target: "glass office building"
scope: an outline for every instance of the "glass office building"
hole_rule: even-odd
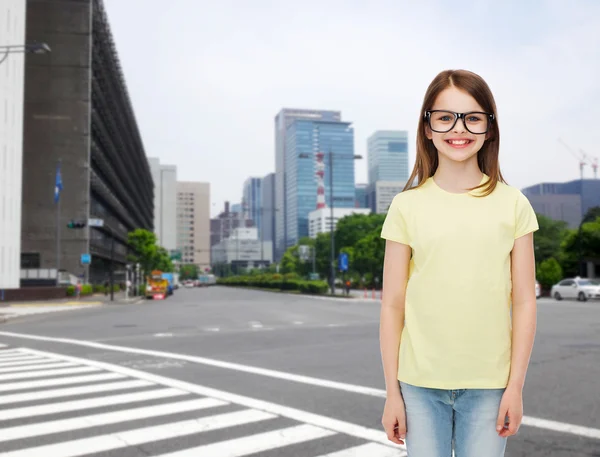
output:
[[[376,131],[367,139],[368,161],[368,172],[369,184],[373,184],[379,181],[395,181],[406,182],[409,176],[408,161],[408,131]]]
[[[317,153],[323,152],[325,200],[328,208],[331,204],[330,197],[330,152],[333,165],[333,208],[353,208],[355,204],[354,139],[354,131],[349,122],[295,120],[286,131],[285,159],[286,189],[286,248],[295,245],[301,238],[309,236],[309,213],[316,209],[317,199]]]
[[[259,232],[261,228],[261,188],[262,178],[250,177],[244,182],[243,191],[243,200],[245,207],[246,217],[250,218],[254,222],[254,226],[258,228]]]

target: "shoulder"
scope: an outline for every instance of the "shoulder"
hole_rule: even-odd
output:
[[[425,183],[424,185],[405,190],[395,195],[392,202],[392,206],[403,207],[408,207],[422,196],[426,191],[427,186]]]

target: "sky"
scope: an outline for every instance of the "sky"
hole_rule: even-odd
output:
[[[500,157],[503,174],[509,184],[520,188],[544,181],[565,181],[579,178],[579,161],[559,142],[559,138],[575,152],[584,151],[590,156],[600,157],[600,2],[595,0],[477,1],[393,0],[218,0],[104,0],[147,156],[160,158],[161,163],[178,166],[178,180],[210,182],[212,216],[222,210],[224,201],[240,202],[244,180],[251,176],[261,177],[275,171],[274,118],[282,107],[341,110],[343,120],[352,122],[355,132],[355,153],[366,157],[366,139],[376,130],[409,130],[409,168],[414,166],[416,129],[423,96],[431,80],[442,70],[463,68],[476,72],[487,81],[496,99],[501,137]],[[356,161],[356,183],[367,182],[366,160]],[[584,177],[592,178],[591,166],[585,167]]]

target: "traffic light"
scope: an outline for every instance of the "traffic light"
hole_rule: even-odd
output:
[[[83,228],[86,226],[86,222],[84,221],[76,221],[72,220],[68,222],[67,227],[70,229],[78,229]]]

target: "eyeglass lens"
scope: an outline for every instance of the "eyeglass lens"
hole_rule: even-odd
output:
[[[454,127],[455,121],[458,122],[463,121],[466,128],[470,133],[477,134],[486,133],[489,126],[489,116],[484,113],[469,113],[464,116],[463,119],[457,120],[455,113],[448,111],[436,111],[431,113],[430,118],[430,125],[432,130],[443,133],[450,131]]]

